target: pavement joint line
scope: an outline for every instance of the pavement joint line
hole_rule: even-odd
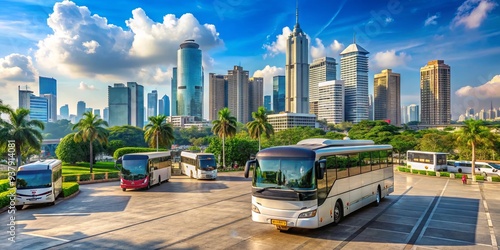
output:
[[[454,239],[447,238],[444,240],[449,241],[451,241],[456,242],[462,244],[469,244],[478,246],[482,246],[491,247],[492,245],[480,243],[472,243],[467,241],[463,241]],[[430,238],[439,240],[443,240],[443,238],[439,237],[429,236],[425,236],[426,238]]]
[[[39,237],[43,238],[56,240],[65,242],[69,242],[71,240],[63,239],[55,237],[48,236],[42,235],[31,233],[23,233],[21,234],[32,236]]]
[[[479,188],[485,211],[485,212],[487,219],[492,245],[493,248],[497,248],[498,246],[493,225],[491,218],[491,217],[487,203],[486,198],[484,194],[483,185],[479,185]]]

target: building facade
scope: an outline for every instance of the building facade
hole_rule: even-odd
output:
[[[286,81],[285,94],[285,111],[295,113],[309,113],[309,75],[308,52],[309,47],[307,37],[300,27],[298,20],[298,10],[297,8],[296,19],[296,23],[292,32],[287,39],[286,48],[285,83]]]
[[[263,91],[264,79],[261,77],[253,77],[249,79],[249,90],[250,94],[249,103],[249,116],[247,121],[249,121],[253,120],[252,116],[252,112],[256,112],[257,111],[259,107],[263,106],[264,103],[263,98]]]
[[[48,120],[49,122],[53,122],[57,121],[57,83],[56,79],[52,78],[45,77],[39,76],[39,96],[47,98],[48,102]]]
[[[103,110],[103,120],[104,120],[109,123],[109,108],[107,107],[106,106]]]
[[[148,102],[147,111],[147,116],[146,121],[149,117],[153,116],[157,116],[158,114],[158,108],[157,110],[158,104],[158,95],[157,90],[152,90],[152,92],[147,94],[147,104]]]
[[[245,124],[248,120],[251,113],[249,109],[250,96],[249,85],[249,72],[245,70],[240,66],[234,66],[233,70],[229,70],[227,75],[228,89],[228,107],[232,114],[237,120],[237,121]]]
[[[285,76],[274,76],[273,79],[273,110],[275,114],[286,111],[285,110]]]
[[[385,120],[389,121],[391,125],[400,126],[401,124],[401,115],[400,84],[400,74],[392,72],[392,69],[383,69],[380,74],[375,74],[374,79],[374,120]]]
[[[451,81],[450,74],[450,66],[444,64],[444,60],[435,60],[427,62],[429,63],[420,69],[420,74],[421,120],[421,124],[426,125],[445,125],[450,124],[451,117],[450,86]]]
[[[130,125],[131,123],[130,115],[131,109],[130,100],[131,102],[131,96],[130,89],[121,83],[115,83],[113,87],[108,86],[108,107],[109,111],[108,118],[108,123],[110,127],[115,126]]]
[[[175,67],[172,69],[171,88],[171,111],[170,113],[173,115],[177,115],[178,104],[177,99],[177,67]]]
[[[315,128],[316,124],[316,115],[312,114],[302,113],[286,113],[284,112],[279,114],[274,114],[268,115],[268,122],[273,126],[274,132],[277,132],[295,127],[310,127]]]
[[[83,101],[78,101],[77,104],[77,113],[76,120],[79,121],[83,116],[83,115],[86,111],[86,103]]]
[[[344,81],[340,80],[334,80],[318,83],[319,94],[318,105],[318,120],[326,120],[328,124],[338,124],[344,122]]]
[[[209,76],[209,116],[208,120],[212,121],[218,119],[218,112],[225,107],[228,107],[228,78],[227,76],[210,73]]]
[[[264,98],[264,107],[267,111],[271,111],[272,110],[271,101],[271,96],[269,95],[265,95]]]
[[[309,67],[309,105],[310,111],[309,113],[318,115],[318,104],[319,96],[318,85],[319,83],[334,80],[336,80],[336,66],[337,64],[334,58],[328,57],[323,57],[314,60]]]
[[[61,106],[59,111],[60,113],[60,117],[61,119],[65,119],[69,120],[69,108],[68,104],[64,104],[66,105]]]
[[[410,122],[419,122],[420,120],[420,114],[419,105],[413,104],[407,106],[407,115],[408,119],[407,123]]]
[[[368,120],[368,97],[368,56],[369,52],[356,43],[350,45],[340,53],[341,58],[340,61],[340,77],[345,83],[345,120],[349,122],[358,123],[363,120]]]
[[[202,120],[203,114],[203,84],[202,53],[199,47],[199,45],[192,40],[186,40],[181,44],[177,54],[177,99],[178,106],[177,107],[177,115],[182,116],[194,116],[198,120]]]
[[[168,96],[166,95],[164,95],[159,101],[159,114],[161,115],[170,116],[170,100]]]

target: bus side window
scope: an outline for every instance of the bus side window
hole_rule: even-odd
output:
[[[371,151],[372,165],[372,170],[376,170],[380,169],[380,156],[379,151],[373,151],[372,153]]]
[[[370,152],[361,152],[359,158],[360,156],[361,173],[366,173],[371,171],[371,166],[370,161],[371,163],[371,157]]]

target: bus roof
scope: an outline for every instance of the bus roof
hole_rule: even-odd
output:
[[[326,147],[350,146],[369,145],[374,145],[374,142],[371,140],[351,140],[347,138],[348,139],[340,140],[336,140],[320,138],[312,138],[310,139],[306,139],[298,142],[297,145],[308,147],[312,149],[316,149]]]
[[[426,151],[410,150],[406,151],[408,152],[417,153],[432,154],[448,154],[450,153],[440,152],[432,152]]]
[[[359,145],[361,146],[357,146],[335,147],[331,147],[323,148],[316,150],[316,154],[318,158],[324,155],[331,155],[332,153],[339,154],[347,154],[365,152],[384,150],[392,150],[393,147],[390,145]]]
[[[197,156],[201,156],[205,155],[210,156],[214,156],[214,154],[210,153],[193,152],[187,151],[182,151],[181,154],[181,156],[189,157],[191,158],[195,158]]]
[[[347,154],[354,153],[375,151],[382,150],[392,150],[392,145],[366,145],[344,146],[329,146],[317,148],[312,148],[308,146],[298,145],[291,145],[289,146],[280,146],[264,149],[258,152],[257,158],[266,157],[296,157],[300,158],[305,157],[320,157],[324,155],[339,154]]]
[[[305,147],[295,146],[291,145],[293,146],[278,146],[264,149],[258,152],[256,157],[258,158],[263,157],[289,157],[306,158],[308,157],[312,158],[316,157],[314,151],[310,149]]]
[[[142,156],[148,156],[148,158],[153,158],[165,156],[171,156],[171,152],[169,151],[162,151],[158,152],[150,152],[132,153],[121,156],[123,157],[128,155],[131,156],[135,155]]]
[[[25,171],[44,170],[51,170],[56,166],[61,164],[63,163],[59,160],[55,159],[49,159],[51,160],[47,160],[39,161],[27,164],[19,167],[18,170],[19,171]]]

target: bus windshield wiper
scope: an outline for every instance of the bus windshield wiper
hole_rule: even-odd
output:
[[[282,189],[276,186],[272,186],[270,187],[265,187],[261,189],[256,191],[256,192],[261,193],[264,191],[268,190],[269,189]]]

